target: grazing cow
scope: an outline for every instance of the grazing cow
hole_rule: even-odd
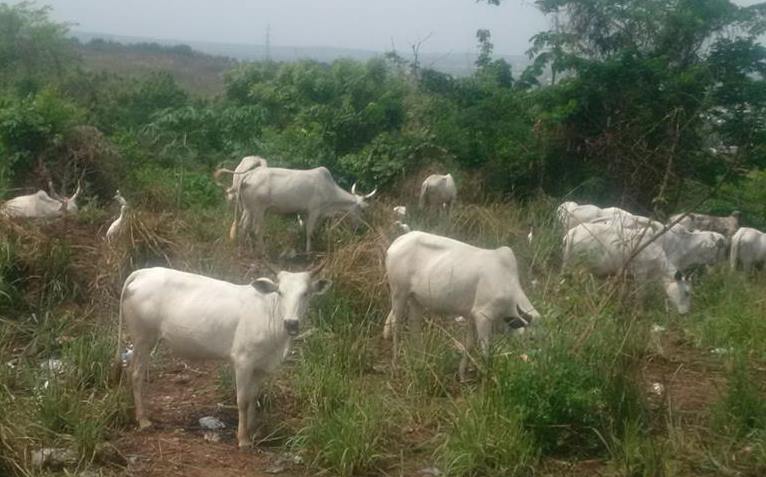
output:
[[[268,165],[267,160],[259,156],[246,156],[239,163],[234,170],[220,168],[215,171],[214,176],[216,183],[223,188],[225,186],[217,181],[222,174],[232,174],[232,185],[225,189],[226,198],[229,203],[233,202],[236,198],[237,192],[246,174],[250,171],[258,167],[267,167]]]
[[[742,264],[743,268],[746,272],[752,272],[756,265],[766,263],[766,234],[755,229],[746,227],[743,227],[738,229],[732,238],[730,256],[730,265],[732,270],[736,269],[738,262]]]
[[[396,206],[392,208],[394,213],[398,218],[402,219],[406,218],[407,212],[406,206]]]
[[[633,214],[617,207],[602,208],[599,217],[589,222],[596,223],[602,222],[605,223],[618,223],[622,226],[637,228],[650,228],[657,233],[663,229],[663,224],[659,222],[644,216]]]
[[[652,240],[652,234],[641,228],[623,227],[613,223],[590,223],[578,225],[568,231],[564,239],[564,263],[566,267],[578,257],[594,273],[600,275],[611,275],[620,273],[626,267],[638,282],[662,280],[666,294],[681,315],[689,312],[691,298],[691,286],[668,257],[662,245]],[[635,251],[647,241],[651,242],[644,248],[628,263]]]
[[[690,230],[713,231],[723,234],[726,238],[731,238],[739,227],[739,219],[741,215],[739,211],[734,211],[727,217],[714,216],[710,215],[694,213],[690,213],[681,219],[684,214],[677,214],[670,217],[669,223],[673,223],[680,219],[678,224],[683,226]]]
[[[419,207],[422,209],[430,205],[437,205],[450,208],[453,206],[457,198],[457,191],[453,177],[449,174],[444,175],[434,174],[427,177],[422,184],[419,199]]]
[[[247,173],[258,167],[268,167],[267,161],[263,158],[259,156],[246,156],[240,162],[234,170],[222,168],[217,169],[214,174],[214,180],[220,187],[225,188],[226,199],[230,204],[234,202],[234,218],[230,230],[230,235],[234,234],[236,229],[236,223],[240,218],[240,211],[236,200],[241,184]],[[217,180],[225,173],[232,174],[232,185],[227,188]],[[243,216],[247,214],[247,211],[242,211]]]
[[[19,196],[9,200],[0,207],[0,215],[13,218],[54,218],[62,216],[69,213],[75,213],[79,210],[76,201],[81,191],[81,187],[79,183],[74,194],[69,198],[61,196],[55,192],[50,183],[51,196],[44,191],[40,190],[33,194]]]
[[[392,307],[384,327],[384,338],[393,337],[395,354],[397,347],[397,323],[405,317],[408,311],[414,326],[418,324],[418,312],[421,307],[449,316],[462,316],[473,319],[476,335],[482,350],[486,355],[493,324],[510,320],[515,327],[527,326],[540,316],[525,294],[520,284],[516,259],[511,249],[505,246],[494,250],[478,248],[449,238],[417,231],[413,231],[397,238],[387,250],[385,261],[386,272],[391,292]],[[469,332],[459,370],[460,378],[464,380],[468,354],[474,343],[473,332]]]
[[[211,359],[231,361],[235,374],[239,420],[237,437],[240,448],[249,445],[250,430],[255,416],[255,399],[258,387],[266,375],[276,370],[286,355],[292,338],[298,334],[300,322],[306,314],[310,296],[324,293],[332,282],[313,279],[321,266],[303,273],[278,272],[276,282],[260,277],[249,285],[239,285],[198,275],[165,268],[140,269],[132,273],[124,283],[121,295],[117,354],[120,359],[121,324],[124,320],[134,342],[134,351],[130,369],[137,422],[142,429],[152,425],[145,411],[142,393],[144,373],[153,347],[162,339],[178,357],[190,359]]]
[[[679,271],[686,272],[696,267],[705,266],[711,266],[725,260],[727,248],[727,239],[720,233],[709,231],[690,231],[681,225],[675,225],[662,235],[658,239],[668,258]]]
[[[662,227],[662,225],[647,218],[633,214],[617,207],[613,207],[601,208],[597,206],[588,204],[579,205],[575,202],[568,201],[561,204],[557,209],[557,217],[565,232],[580,224],[594,222],[607,222],[618,221],[627,225],[649,225]]]
[[[250,172],[243,180],[238,191],[237,202],[243,211],[241,225],[244,231],[248,231],[252,225],[261,248],[263,248],[263,225],[265,212],[270,209],[280,214],[288,214],[299,213],[305,215],[306,235],[306,252],[310,252],[313,232],[319,220],[324,217],[341,213],[348,213],[355,222],[361,222],[361,213],[368,205],[366,200],[374,196],[377,189],[366,195],[356,195],[356,184],[352,185],[351,193],[347,192],[338,186],[327,168],[319,167],[311,170],[298,170],[278,168],[258,168]],[[233,227],[230,235],[233,240],[236,236],[236,227]]]

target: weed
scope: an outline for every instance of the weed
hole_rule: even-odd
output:
[[[495,394],[500,391],[496,389],[493,393],[471,396],[464,405],[458,408],[444,442],[437,450],[438,459],[447,474],[458,476],[491,475],[520,476],[533,475],[533,467],[538,457],[538,451],[533,438],[524,427],[523,419],[518,410],[505,408],[502,397]]]
[[[390,411],[381,397],[370,390],[351,392],[346,399],[331,411],[313,415],[290,442],[293,447],[306,451],[311,455],[311,466],[324,470],[334,475],[349,476],[369,472],[379,466],[387,455],[386,450],[389,446],[391,419]]]
[[[755,374],[749,361],[749,357],[744,353],[736,353],[731,360],[730,368],[727,378],[727,388],[723,397],[714,407],[714,426],[733,437],[745,437],[754,432],[766,432],[766,401],[760,379]]]

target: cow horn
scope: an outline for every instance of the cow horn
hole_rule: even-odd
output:
[[[326,264],[326,261],[322,261],[314,267],[308,270],[308,272],[311,276],[315,276],[317,274],[323,269]]]
[[[373,191],[363,197],[366,199],[372,198],[377,192],[377,186]]]
[[[74,202],[77,198],[81,191],[81,183],[79,179],[78,181],[76,190],[74,193],[69,199],[69,201]]]
[[[356,195],[356,184],[357,186],[356,182],[354,183],[353,184],[351,188],[351,193],[355,195]]]

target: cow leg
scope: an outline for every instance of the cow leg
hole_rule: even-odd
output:
[[[473,323],[468,323],[468,327],[466,329],[465,339],[463,347],[463,354],[459,366],[458,376],[461,382],[466,382],[466,370],[468,365],[469,355],[475,344],[475,334],[476,332]]]
[[[411,330],[411,335],[416,340],[415,345],[416,349],[423,350],[422,320],[422,310],[419,304],[412,299],[408,301],[408,314],[407,318],[409,326]]]
[[[136,418],[139,425],[139,429],[145,429],[152,426],[151,421],[147,418],[143,400],[143,389],[147,367],[147,363],[151,357],[151,351],[154,344],[156,344],[156,339],[149,339],[145,338],[136,338],[134,345],[134,353],[131,362],[131,378]]]
[[[262,251],[265,251],[265,244],[264,240],[265,226],[264,220],[265,216],[265,210],[261,209],[257,209],[251,214],[250,219],[253,223],[253,228],[257,243],[257,247]]]
[[[253,394],[254,372],[247,363],[234,361],[235,372],[238,415],[238,427],[237,436],[239,448],[250,447],[251,443],[248,426],[250,409],[255,407],[253,401],[255,397]]]
[[[395,364],[397,360],[398,348],[398,323],[400,320],[405,318],[405,310],[407,306],[407,295],[400,292],[392,292],[392,307],[384,326],[384,338],[392,337],[393,345],[393,355],[392,359]]]
[[[310,253],[311,249],[311,245],[313,233],[318,220],[318,214],[309,212],[305,222],[306,232],[306,253]]]
[[[492,322],[484,315],[480,313],[475,313],[473,316],[476,329],[476,337],[482,353],[487,358],[489,354],[489,344],[492,328]]]
[[[256,370],[253,374],[250,386],[250,402],[247,419],[247,426],[248,438],[254,431],[259,411],[257,403],[257,398],[261,383],[265,376]]]

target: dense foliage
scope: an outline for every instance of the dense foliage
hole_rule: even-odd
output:
[[[509,63],[492,58],[491,32],[477,31],[479,54],[474,75],[460,79],[424,68],[393,53],[365,63],[341,59],[329,65],[315,62],[242,64],[227,72],[224,93],[214,98],[197,98],[184,91],[167,72],[131,79],[83,70],[65,26],[47,20],[47,10],[24,3],[0,8],[2,63],[0,70],[0,145],[5,162],[0,171],[0,185],[27,186],[39,180],[54,157],[73,147],[67,143],[74,127],[85,124],[96,127],[118,146],[124,167],[111,169],[128,175],[109,182],[133,181],[145,170],[166,169],[164,188],[178,192],[178,169],[206,176],[217,163],[259,153],[275,163],[293,167],[328,166],[343,184],[358,181],[367,186],[393,184],[409,172],[432,166],[479,174],[486,184],[482,192],[523,197],[541,190],[553,195],[569,194],[597,201],[618,201],[642,211],[667,210],[715,190],[721,181],[734,184],[766,167],[766,49],[756,40],[764,29],[765,6],[738,7],[727,0],[627,2],[547,0],[536,3],[543,12],[557,17],[556,29],[534,36],[531,46],[532,67],[514,74]],[[717,209],[740,207],[747,190],[734,186],[735,194],[718,194]],[[56,171],[71,181],[83,171]],[[761,210],[746,210],[756,222]],[[115,47],[96,41],[92,48]]]

